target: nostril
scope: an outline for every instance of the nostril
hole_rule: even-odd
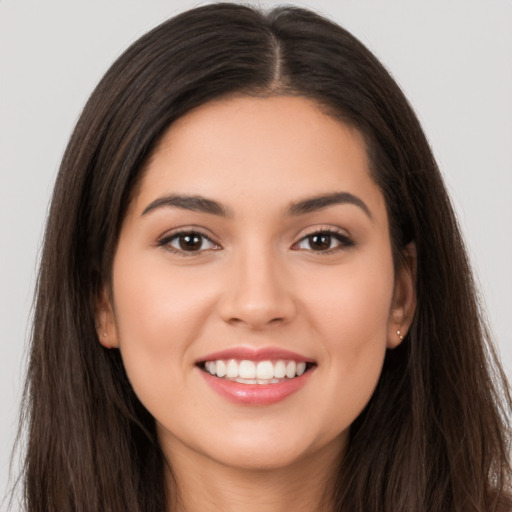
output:
[[[273,326],[277,326],[286,322],[286,317],[276,317],[268,319],[263,317],[256,317],[254,316],[242,318],[234,317],[227,320],[228,323],[234,326],[245,326],[252,329],[257,329],[262,327]]]

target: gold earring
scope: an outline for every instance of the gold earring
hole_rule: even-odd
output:
[[[399,330],[396,331],[398,337],[399,337],[401,341],[404,339],[402,335],[401,336],[401,331]]]

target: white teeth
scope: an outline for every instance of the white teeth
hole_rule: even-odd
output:
[[[239,377],[243,379],[254,379],[256,376],[256,366],[254,362],[249,360],[244,360],[240,362],[239,369]]]
[[[274,376],[274,369],[273,365],[271,361],[261,361],[257,363],[256,371],[256,375],[258,379],[272,379]]]
[[[287,363],[286,368],[286,375],[288,378],[292,378],[295,377],[296,373],[296,363],[293,361],[291,361]]]
[[[238,361],[233,359],[225,360],[208,361],[204,363],[204,369],[209,373],[220,378],[226,378],[247,384],[270,384],[277,383],[286,378],[290,379],[304,374],[306,370],[307,366],[306,362],[285,361],[281,360],[275,361],[267,360],[256,362],[249,360]]]
[[[234,360],[229,360],[228,364],[227,365],[227,377],[230,378],[235,378],[239,376],[239,367],[238,363]]]
[[[274,367],[274,377],[278,379],[281,379],[285,377],[286,373],[286,366],[284,362],[282,361],[277,361]]]
[[[227,371],[225,362],[221,360],[217,360],[216,363],[216,375],[219,377],[223,377],[226,375]]]
[[[259,382],[255,379],[247,379],[237,378],[236,377],[235,382],[246,384],[256,384]]]

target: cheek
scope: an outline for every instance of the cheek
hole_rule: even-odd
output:
[[[211,301],[207,286],[207,282],[194,272],[174,270],[163,257],[156,258],[150,251],[149,254],[140,256],[125,256],[117,259],[114,268],[114,283],[115,313],[121,344],[127,349],[134,345],[159,357],[171,347],[184,349],[194,337],[201,324],[201,319]]]
[[[368,262],[363,262],[336,269],[336,275],[316,276],[315,293],[310,293],[307,302],[302,303],[304,310],[309,312],[309,323],[323,342],[318,346],[322,356],[322,362],[329,378],[329,384],[324,387],[330,393],[326,404],[340,404],[339,408],[329,414],[335,415],[334,421],[341,422],[339,426],[346,427],[357,417],[369,400],[379,379],[386,350],[387,330],[394,285],[394,277],[392,259],[384,257]]]
[[[325,333],[326,337],[334,343],[332,349],[336,352],[336,347],[347,344],[356,348],[371,342],[376,336],[385,346],[387,328],[394,288],[394,273],[391,255],[385,252],[375,256],[371,254],[367,257],[355,257],[347,264],[321,272],[316,272],[313,279],[304,278],[301,285],[304,308],[311,317],[311,322],[319,330]]]
[[[168,399],[164,404],[165,389],[178,389],[186,384],[187,368],[194,364],[189,351],[204,325],[204,319],[212,302],[206,287],[198,294],[198,280],[190,280],[190,274],[186,272],[171,272],[163,257],[157,260],[150,255],[132,256],[130,251],[125,249],[115,261],[113,279],[114,287],[116,327],[120,350],[126,371],[135,392],[141,401],[151,411],[160,410],[162,406],[169,407]]]

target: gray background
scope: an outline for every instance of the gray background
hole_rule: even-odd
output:
[[[420,118],[451,191],[481,288],[487,311],[508,375],[512,376],[512,171],[512,2],[504,0],[412,1],[313,0],[293,3],[312,7],[341,23],[369,46],[391,71],[404,90]],[[24,369],[33,288],[46,211],[58,165],[69,136],[86,99],[109,65],[130,43],[164,19],[200,2],[155,0],[96,0],[80,1],[58,0],[0,0],[0,502],[7,484],[9,455],[14,438]],[[257,2],[264,7],[281,3],[269,0]]]

